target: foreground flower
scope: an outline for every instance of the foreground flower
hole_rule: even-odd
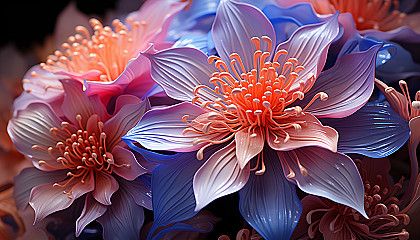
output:
[[[337,11],[341,13],[347,14],[350,13],[356,27],[359,32],[363,35],[372,35],[387,40],[395,40],[407,42],[417,42],[420,35],[417,23],[420,17],[418,14],[407,15],[404,11],[408,11],[414,6],[416,1],[392,0],[357,0],[350,2],[343,0],[297,0],[288,0],[284,1],[278,0],[276,2],[281,6],[290,6],[302,2],[310,3],[319,14],[332,14]],[[343,20],[348,23],[347,20],[341,19]]]
[[[86,225],[96,219],[103,225],[105,238],[115,235],[130,237],[138,235],[143,219],[141,206],[150,207],[147,203],[148,199],[147,193],[148,189],[137,177],[147,171],[137,161],[135,155],[127,149],[120,138],[137,122],[149,106],[147,101],[142,101],[136,97],[128,95],[122,95],[116,101],[115,109],[111,117],[97,96],[88,97],[84,94],[81,83],[70,80],[61,80],[65,94],[61,110],[65,116],[60,118],[47,103],[32,103],[26,109],[18,111],[16,117],[12,118],[8,126],[8,132],[18,151],[31,158],[35,168],[26,168],[15,179],[16,186],[15,191],[16,203],[19,208],[25,208],[28,202],[35,211],[35,224],[50,214],[70,207],[75,200],[82,197],[84,202],[84,208],[76,223],[76,235],[78,236]],[[119,226],[112,226],[114,221],[120,221]]]
[[[193,184],[196,212],[217,198],[240,190],[240,210],[245,219],[266,239],[289,238],[301,211],[300,203],[295,192],[295,183],[306,192],[326,197],[334,201],[353,207],[366,217],[363,208],[363,185],[356,167],[351,159],[344,155],[336,152],[338,135],[335,130],[320,123],[317,117],[345,117],[358,110],[368,99],[373,89],[374,58],[381,45],[374,45],[366,51],[346,55],[340,58],[334,67],[321,74],[329,46],[339,33],[337,15],[322,23],[306,26],[296,31],[287,42],[275,46],[276,38],[272,25],[260,11],[252,6],[231,1],[221,1],[212,30],[215,47],[220,57],[206,55],[198,50],[191,48],[176,48],[155,52],[151,49],[143,53],[151,60],[153,78],[161,85],[169,96],[186,102],[167,108],[150,110],[142,119],[136,127],[128,132],[124,139],[137,142],[149,149],[188,152],[198,150],[196,157],[206,162],[199,164],[191,160],[189,172],[194,171]],[[180,163],[174,162],[174,166],[181,169]],[[271,218],[270,225],[265,222],[266,218]],[[215,67],[207,64],[211,63],[215,61]]]
[[[313,196],[306,196],[302,201],[304,211],[298,225],[293,235],[295,239],[391,239],[400,240],[405,239],[409,239],[409,233],[404,229],[410,222],[410,217],[408,213],[414,202],[418,200],[416,195],[410,204],[405,204],[396,197],[396,192],[402,188],[402,179],[397,183],[392,186],[389,181],[388,173],[392,167],[387,159],[377,159],[365,158],[363,161],[357,160],[360,173],[364,182],[365,190],[365,210],[370,219],[365,219],[357,212],[349,207],[338,204],[326,199]]]
[[[68,42],[62,44],[63,51],[57,50],[43,63],[30,69],[23,79],[23,86],[25,91],[14,104],[15,109],[23,109],[29,104],[38,100],[47,101],[52,104],[61,100],[63,91],[59,79],[73,79],[84,83],[85,90],[89,96],[97,94],[105,103],[113,96],[129,93],[142,98],[148,93],[153,93],[155,84],[150,77],[150,66],[138,53],[144,50],[152,43],[163,49],[172,46],[164,41],[171,19],[189,3],[176,0],[168,2],[164,0],[146,2],[139,11],[130,14],[126,19],[127,25],[116,18],[112,23],[114,27],[104,26],[95,18],[90,21],[94,33],[91,35],[87,28],[82,26],[75,27],[77,34],[68,38]]]

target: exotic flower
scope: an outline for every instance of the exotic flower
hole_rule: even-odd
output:
[[[403,227],[408,225],[410,221],[410,217],[408,212],[413,203],[408,204],[404,209],[403,201],[400,201],[396,195],[397,191],[401,189],[403,178],[397,183],[391,186],[389,182],[388,173],[391,167],[388,159],[376,159],[366,158],[361,161],[356,159],[365,187],[365,210],[370,219],[366,219],[353,209],[326,199],[313,196],[307,196],[302,200],[303,208],[303,213],[294,234],[294,239],[331,239],[409,239],[409,233]],[[412,201],[418,201],[414,197]]]
[[[334,67],[321,74],[329,46],[339,33],[337,16],[333,16],[323,23],[305,26],[296,31],[288,41],[275,46],[276,38],[272,25],[260,11],[252,6],[231,1],[221,1],[212,30],[214,44],[219,56],[207,56],[199,50],[191,48],[175,48],[154,52],[152,48],[142,54],[151,60],[153,78],[160,84],[169,96],[186,102],[171,107],[151,110],[142,119],[136,127],[128,132],[124,139],[138,142],[151,150],[168,150],[183,152],[198,150],[197,158],[206,160],[194,175],[193,186],[196,204],[196,212],[218,197],[240,190],[242,215],[265,239],[289,238],[300,212],[300,206],[294,187],[289,181],[296,184],[304,191],[327,197],[332,200],[358,209],[361,214],[365,215],[363,208],[363,185],[353,161],[345,155],[336,152],[338,135],[334,129],[322,125],[317,117],[343,117],[353,113],[366,103],[373,88],[374,56],[381,45],[376,45],[364,52],[346,55],[339,59]],[[269,227],[261,218],[273,218]],[[213,145],[210,149],[206,157],[206,148]],[[215,67],[208,64],[215,61]],[[274,213],[280,210],[284,215]]]
[[[16,184],[15,194],[18,207],[23,208],[29,203],[35,211],[35,224],[52,213],[70,207],[75,200],[83,196],[85,202],[83,211],[76,223],[76,235],[79,235],[86,225],[97,218],[103,224],[105,237],[115,231],[126,236],[137,234],[143,220],[141,215],[136,212],[134,219],[123,218],[117,214],[127,214],[127,211],[142,211],[140,205],[148,207],[145,193],[149,190],[143,185],[139,185],[137,177],[147,171],[137,161],[135,155],[125,148],[121,138],[141,117],[148,107],[148,102],[129,95],[122,95],[116,101],[115,110],[111,117],[97,96],[87,97],[82,90],[82,84],[76,81],[68,80],[61,80],[65,94],[61,110],[65,117],[59,117],[49,105],[44,103],[32,103],[25,109],[18,111],[16,117],[12,118],[8,126],[8,132],[18,151],[31,158],[35,167],[24,169],[15,180]],[[120,229],[110,226],[109,219],[117,218],[124,223],[126,221],[135,223],[135,228]],[[124,210],[126,203],[130,205],[129,209]]]

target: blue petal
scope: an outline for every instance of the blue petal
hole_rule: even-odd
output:
[[[382,103],[376,102],[368,102],[365,106],[355,113],[347,117],[339,119],[322,119],[323,124],[330,126],[337,130],[339,134],[338,151],[344,153],[355,153],[362,154],[369,157],[376,158],[380,158],[388,156],[397,150],[406,142],[410,135],[410,130],[408,125],[408,121],[403,119],[391,108],[387,102]]]
[[[266,166],[266,170],[264,174],[260,175],[251,174],[248,182],[243,189],[239,191],[240,197],[240,210],[242,215],[248,223],[262,235],[264,239],[289,239],[298,221],[302,211],[302,206],[299,199],[296,194],[294,184],[290,183],[284,176],[281,165],[277,156],[276,152],[268,148],[264,148],[264,162]]]
[[[269,5],[262,10],[272,24],[274,28],[276,35],[276,45],[289,39],[292,33],[300,27],[304,25],[319,23],[322,21],[322,18],[318,17],[313,8],[311,4],[307,3],[297,4],[291,7],[287,8],[283,8],[273,5]]]
[[[211,223],[209,223],[210,229],[208,230],[200,230],[195,228],[188,224],[184,223],[177,223],[172,226],[161,231],[154,236],[153,235],[153,239],[161,239],[168,233],[174,231],[191,231],[203,233],[207,233],[211,231],[213,228]]]
[[[186,220],[196,215],[194,210],[196,206],[193,188],[193,178],[195,173],[202,165],[206,161],[199,161],[196,157],[196,152],[192,152],[188,153],[174,155],[174,158],[166,163],[161,165],[154,170],[152,174],[152,201],[154,212],[154,221],[148,236],[148,240],[152,238],[155,231],[160,227],[166,226],[170,224]],[[204,159],[207,159],[214,148],[210,147],[204,153]]]
[[[196,33],[186,34],[181,37],[172,47],[174,48],[179,47],[188,47],[195,48],[203,52],[207,55],[209,55],[208,46],[208,34],[207,32],[205,33]]]

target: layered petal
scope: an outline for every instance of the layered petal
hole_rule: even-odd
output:
[[[251,133],[249,128],[246,128],[240,131],[235,134],[236,152],[236,158],[238,162],[240,168],[243,169],[251,159],[259,154],[263,150],[265,139],[264,134],[264,130],[261,128],[257,128]]]
[[[194,176],[193,186],[196,203],[195,211],[199,211],[209,203],[218,198],[240,190],[245,185],[248,180],[250,172],[249,171],[249,164],[241,168],[237,160],[236,147],[238,147],[233,140],[230,144],[214,153],[196,173]]]
[[[131,196],[136,203],[137,205],[142,206],[150,210],[152,210],[151,188],[141,179],[139,178],[134,179],[136,180],[131,181],[127,181],[122,179],[118,179],[119,184],[121,189],[124,189],[125,192],[131,195]]]
[[[287,180],[282,173],[282,167],[275,152],[268,148],[264,148],[264,160],[266,167],[266,171],[261,175],[252,174],[244,188],[239,191],[240,197],[240,210],[242,215],[248,223],[262,235],[264,239],[289,239],[299,219],[302,210],[302,206],[295,190],[295,186]]]
[[[283,167],[284,175],[287,176],[288,180],[297,184],[299,188],[307,193],[324,197],[336,202],[353,208],[367,218],[364,208],[364,186],[358,170],[353,161],[346,155],[339,153],[335,153],[323,148],[315,147],[305,147],[290,151],[282,152],[277,152]]]
[[[116,164],[122,166],[120,167],[115,167],[113,168],[113,172],[127,180],[133,181],[131,180],[133,180],[139,176],[147,172],[147,170],[140,165],[137,161],[135,155],[130,151],[122,147],[118,146],[117,146],[113,148],[112,153],[113,156]]]
[[[95,188],[93,176],[92,172],[86,178],[84,183],[80,182],[73,182],[69,184],[65,187],[57,186],[53,186],[53,183],[47,183],[33,188],[31,192],[30,197],[29,203],[35,212],[35,217],[34,224],[40,221],[50,214],[64,209],[68,207],[78,198],[84,194],[91,191]],[[66,181],[58,183],[62,186]]]
[[[409,26],[401,26],[401,27],[388,31],[381,31],[373,29],[371,29],[359,31],[362,35],[369,35],[374,36],[380,39],[386,40],[390,40],[400,42],[415,43],[419,43],[420,39],[420,33],[419,33],[415,31]],[[415,26],[418,24],[414,25]]]
[[[194,88],[200,85],[209,85],[210,75],[217,70],[215,67],[207,62],[207,55],[200,51],[194,48],[183,47],[177,48],[173,48],[157,52],[154,52],[153,46],[142,54],[150,60],[151,64],[151,74],[153,78],[165,91],[168,96],[175,99],[183,101],[191,101],[195,96],[193,92]],[[212,99],[216,97],[206,92]]]
[[[338,143],[338,151],[344,153],[356,153],[375,158],[379,158],[387,156],[391,154],[397,150],[406,142],[410,135],[410,130],[408,126],[408,121],[403,119],[386,103],[373,102],[369,102],[356,113],[345,118],[337,119],[322,119],[323,123],[327,124],[337,130],[340,136]]]
[[[246,72],[247,72],[254,68],[253,63],[255,45],[249,40],[253,37],[258,37],[267,36],[275,43],[275,35],[273,27],[269,21],[260,10],[250,5],[236,2],[230,0],[226,0],[220,2],[212,28],[212,36],[214,40],[214,44],[218,54],[226,63],[230,63],[230,55],[233,53],[237,53],[242,60]],[[273,52],[273,44],[270,49],[261,49],[264,51]]]
[[[304,100],[309,99],[305,102],[309,102],[318,92],[324,92],[328,95],[328,99],[324,101],[314,101],[306,110],[317,117],[338,118],[345,117],[352,114],[363,106],[368,100],[373,90],[375,77],[375,58],[381,44],[371,47],[368,51],[349,54],[341,57],[332,68],[322,72],[309,92],[305,96]],[[307,103],[303,103],[304,107]]]
[[[100,203],[104,205],[111,205],[111,196],[119,189],[119,185],[115,178],[109,174],[104,172],[98,172],[100,171],[96,172],[95,181],[95,187],[92,193],[92,196]]]
[[[217,139],[220,134],[211,134],[207,135],[191,132],[183,134],[184,130],[190,126],[183,118],[186,114],[188,116],[187,121],[197,118],[201,114],[207,113],[206,111],[192,104],[186,102],[166,108],[156,109],[150,111],[145,114],[139,123],[124,136],[124,139],[137,142],[141,144],[145,147],[154,150],[173,150],[181,152],[186,152],[199,149],[205,143],[194,145],[194,138],[200,138]]]
[[[85,201],[84,207],[80,216],[77,220],[76,223],[76,237],[78,237],[82,231],[88,224],[104,214],[108,207],[99,203],[94,199],[93,198],[91,194],[87,194]]]
[[[298,122],[304,122],[303,126],[301,129],[293,127],[287,128],[281,131],[277,130],[272,130],[267,127],[266,134],[266,138],[269,146],[274,149],[280,151],[285,151],[301,147],[308,146],[317,146],[325,148],[333,151],[337,150],[338,135],[336,131],[332,128],[327,126],[323,126],[319,120],[314,116],[306,112],[304,115],[297,117],[290,117],[285,120],[284,119],[285,123]],[[283,123],[279,121],[279,124]]]
[[[328,49],[332,41],[339,35],[338,15],[337,13],[327,20],[321,23],[304,26],[300,28],[291,36],[289,40],[277,46],[276,52],[285,48],[288,52],[284,59],[295,58],[298,60],[298,64],[304,67],[305,69],[299,73],[299,77],[294,82],[291,88],[292,89],[298,88],[300,79],[305,82],[312,76],[318,77],[325,64]]]

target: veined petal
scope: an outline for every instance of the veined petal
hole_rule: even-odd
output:
[[[16,116],[10,120],[7,127],[8,133],[17,150],[25,155],[38,160],[49,160],[53,159],[55,161],[48,153],[46,149],[51,146],[55,146],[58,140],[50,133],[50,129],[56,127],[61,129],[61,121],[54,113],[50,106],[42,103],[32,103],[26,108],[18,111]],[[35,145],[37,145],[46,150],[31,148]],[[60,164],[54,164],[58,167],[63,166]]]
[[[197,171],[194,177],[193,186],[196,203],[195,211],[199,211],[209,203],[218,198],[240,190],[245,185],[248,180],[250,172],[249,171],[249,164],[241,168],[237,160],[235,140],[230,143],[230,144],[211,155],[204,165]]]
[[[323,123],[327,124],[337,130],[339,134],[338,147],[338,151],[344,153],[356,153],[375,158],[379,158],[387,156],[391,154],[397,150],[406,142],[410,135],[410,130],[408,126],[408,121],[403,119],[386,103],[369,102],[358,111],[351,115],[345,118],[335,119],[322,119]]]
[[[165,91],[169,97],[183,101],[191,101],[195,96],[193,92],[194,88],[200,85],[209,85],[209,81],[212,73],[216,72],[216,68],[207,62],[207,55],[200,51],[194,48],[183,47],[164,50],[157,52],[153,52],[153,46],[142,54],[150,60],[151,64],[151,74],[153,78]],[[212,98],[216,98],[212,95],[208,94]]]
[[[255,128],[254,132],[249,132],[250,128],[245,128],[235,134],[236,150],[236,157],[240,168],[243,169],[251,159],[259,154],[263,150],[265,139],[264,134],[265,134],[262,128]]]
[[[17,209],[24,210],[28,204],[30,196],[31,188],[48,183],[55,182],[59,182],[66,178],[67,171],[63,170],[47,172],[39,170],[36,168],[30,167],[32,168],[26,168],[21,171],[14,179],[14,197]]]
[[[150,210],[152,210],[151,188],[143,181],[139,178],[134,179],[136,180],[131,181],[127,181],[122,179],[118,179],[119,185],[120,183],[120,188],[127,193],[130,194],[132,198],[133,198],[137,205],[142,206]]]
[[[84,194],[93,190],[95,186],[94,185],[93,174],[91,173],[86,178],[84,183],[80,182],[72,183],[68,185],[64,188],[59,186],[53,186],[53,183],[47,183],[33,188],[31,192],[30,197],[29,203],[35,212],[35,217],[34,224],[40,221],[50,214],[64,209],[68,207],[78,198]],[[72,191],[68,194],[64,193],[65,192]],[[58,184],[63,185],[63,182]]]
[[[93,198],[91,194],[87,194],[83,210],[79,218],[77,219],[76,224],[76,237],[78,237],[83,230],[88,224],[104,214],[107,209],[107,206],[101,204],[96,201]]]
[[[157,150],[174,150],[182,152],[186,152],[199,149],[203,144],[194,145],[193,143],[195,138],[203,137],[203,134],[194,133],[190,132],[183,134],[184,130],[189,127],[188,123],[182,120],[184,115],[189,115],[187,121],[193,120],[201,114],[207,113],[206,111],[192,104],[186,102],[166,108],[152,110],[146,113],[138,124],[125,135],[124,139],[138,142],[148,149]]]
[[[92,196],[100,203],[104,205],[111,205],[111,196],[119,189],[119,185],[115,178],[109,174],[104,172],[99,172],[98,170],[95,175],[95,188],[92,193]]]
[[[315,117],[309,113],[305,113],[305,115],[297,117],[290,117],[286,119],[287,123],[303,121],[304,123],[301,129],[297,129],[293,127],[288,128],[281,131],[273,130],[267,128],[266,133],[267,141],[270,147],[278,151],[285,151],[294,149],[306,146],[315,146],[322,147],[328,149],[332,151],[337,151],[338,133],[332,128],[327,126],[323,126],[319,120]]]
[[[276,51],[283,49],[289,51],[285,59],[294,58],[298,59],[298,65],[304,66],[305,70],[301,71],[298,78],[295,81],[291,88],[292,89],[299,87],[299,81],[301,80],[305,82],[312,74],[316,77],[320,74],[325,64],[326,59],[329,46],[339,33],[338,16],[338,12],[326,21],[318,24],[304,26],[300,28],[291,36],[289,40],[279,45],[278,46]]]
[[[242,215],[248,223],[262,235],[264,239],[289,239],[299,219],[302,210],[302,206],[295,190],[295,186],[286,180],[282,173],[282,167],[275,152],[268,148],[264,148],[264,161],[266,165],[266,171],[261,175],[251,174],[247,184],[239,191],[240,197],[240,210]]]
[[[315,147],[305,147],[297,149],[283,152],[281,151],[277,152],[280,160],[283,166],[284,175],[287,176],[288,180],[296,183],[300,189],[310,194],[324,197],[336,202],[353,208],[367,218],[364,208],[364,186],[358,170],[353,161],[346,155],[339,153],[335,153],[323,148]]]
[[[246,71],[247,72],[254,68],[253,63],[253,57],[255,46],[250,40],[253,37],[257,37],[268,36],[275,44],[276,40],[274,30],[270,22],[260,10],[250,5],[236,2],[230,0],[226,0],[220,2],[213,25],[212,32],[212,36],[214,40],[214,44],[218,54],[226,63],[230,63],[230,55],[233,53],[237,53],[241,58]],[[264,48],[263,51],[273,52],[274,44],[271,49]]]
[[[309,92],[305,96],[305,100],[309,101],[319,92],[324,92],[328,95],[328,99],[324,101],[318,100],[312,103],[306,110],[317,117],[338,118],[345,117],[352,114],[363,106],[368,100],[373,90],[375,78],[375,61],[376,55],[382,44],[377,45],[372,47],[368,51],[349,54],[341,57],[332,68],[322,72]],[[303,106],[307,105],[303,102]]]
[[[146,111],[150,109],[150,103],[146,98],[143,102],[138,98],[134,96],[128,95],[122,95],[117,99],[116,106],[121,105],[120,101],[125,103],[113,117],[106,122],[105,122],[103,130],[106,134],[106,144],[109,149],[113,149],[117,145],[122,142],[121,138],[132,128],[138,123]]]
[[[142,167],[137,161],[133,153],[126,149],[122,147],[118,146],[116,146],[112,151],[113,156],[116,164],[121,165],[123,166],[121,167],[115,167],[113,168],[113,172],[127,180],[133,181],[131,180],[133,180],[139,176],[147,172],[147,170]]]

